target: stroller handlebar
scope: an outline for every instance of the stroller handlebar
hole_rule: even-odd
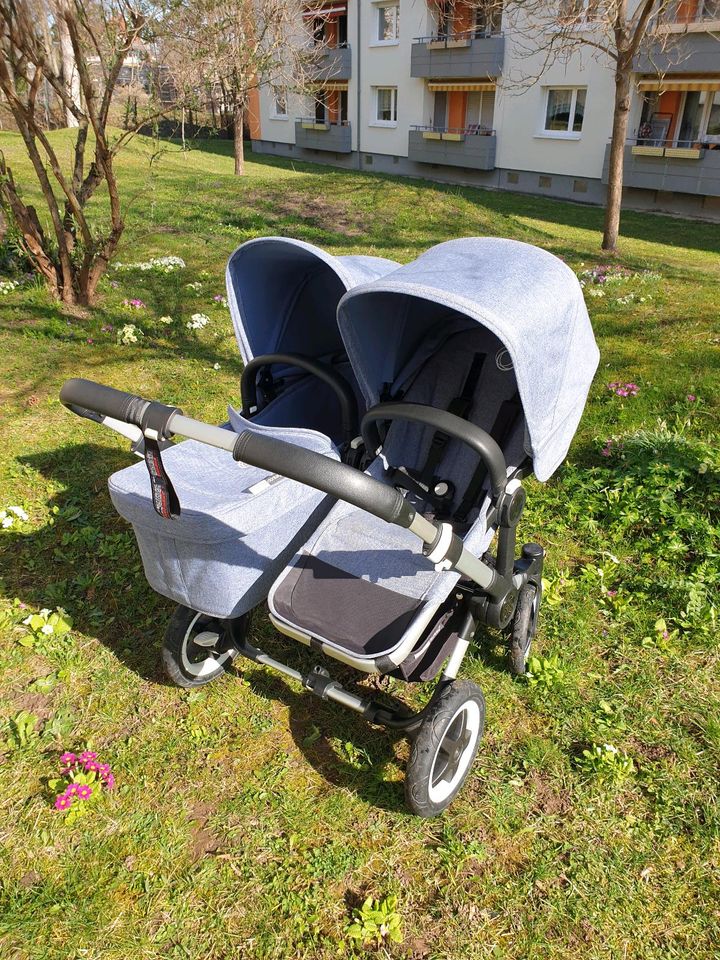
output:
[[[240,434],[184,416],[181,410],[87,380],[75,378],[65,382],[60,393],[61,402],[76,414],[100,422],[107,418],[136,426],[146,435],[156,435],[160,440],[178,434],[231,452],[234,459],[292,479],[349,503],[389,523],[408,528],[431,549],[427,556],[432,563],[452,555],[451,566],[494,594],[497,589],[495,572],[471,554],[455,534],[445,543],[447,533],[453,533],[448,524],[437,524],[423,517],[394,487],[381,483],[356,468],[291,443],[245,430]]]

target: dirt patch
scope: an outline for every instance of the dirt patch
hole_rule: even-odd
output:
[[[256,195],[256,200],[267,206],[266,217],[271,221],[292,218],[310,226],[314,226],[331,233],[349,237],[360,237],[365,233],[367,226],[366,218],[349,204],[321,195],[310,197],[305,194],[288,192],[280,196],[270,193]]]
[[[532,771],[526,779],[526,784],[535,792],[531,808],[533,812],[547,816],[561,816],[568,812],[571,806],[571,799],[566,792],[557,790],[538,772]]]
[[[222,851],[222,841],[207,825],[208,818],[214,811],[214,807],[210,804],[199,802],[194,805],[191,811],[192,823],[190,833],[191,856],[194,863],[206,856]]]
[[[628,743],[629,751],[639,759],[651,762],[666,761],[674,761],[675,755],[670,747],[660,744],[648,744],[631,737]]]
[[[52,710],[46,695],[40,693],[28,692],[23,692],[12,699],[12,714],[14,715],[24,710],[36,716],[40,721],[48,719],[52,715]]]

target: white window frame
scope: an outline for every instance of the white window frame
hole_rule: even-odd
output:
[[[378,85],[372,87],[373,93],[372,101],[373,105],[373,119],[370,121],[369,126],[377,127],[396,128],[398,125],[398,87],[390,85]],[[391,103],[394,108],[393,112],[395,116],[395,120],[386,120],[378,119],[379,105],[379,94],[381,90],[389,90],[392,92],[391,99]]]
[[[541,127],[535,137],[542,138],[572,140],[581,140],[583,130],[577,131],[572,130],[572,123],[574,119],[578,92],[583,89],[586,95],[583,122],[587,111],[587,102],[588,88],[584,86],[555,84],[545,87],[542,102]],[[549,130],[545,129],[550,92],[557,90],[572,90],[572,95],[567,130]]]
[[[707,141],[713,143],[720,143],[720,135],[708,135],[707,130],[715,91],[708,91],[709,95],[703,108],[699,128],[697,141]],[[687,101],[688,90],[683,95],[678,113],[678,121],[673,140],[673,147],[683,142],[680,138],[680,128]]]
[[[373,26],[372,37],[369,46],[373,47],[398,46],[400,42],[399,25],[399,19],[400,7],[399,0],[380,0],[380,2],[373,2]],[[381,39],[379,35],[380,31],[380,11],[385,8],[395,8],[395,36],[390,39]]]
[[[288,91],[272,89],[271,94],[271,108],[270,119],[272,120],[289,121],[289,116],[287,92]],[[285,113],[279,113],[277,109],[277,104],[279,96],[283,98],[285,102]]]

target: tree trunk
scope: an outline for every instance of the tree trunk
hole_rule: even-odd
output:
[[[624,152],[629,120],[631,81],[631,60],[625,66],[622,61],[618,63],[615,79],[615,92],[613,125],[609,159],[608,182],[602,249],[608,252],[616,253],[619,233],[623,183]]]
[[[63,83],[68,94],[74,104],[79,105],[80,101],[80,84],[79,75],[76,65],[70,37],[66,23],[62,17],[58,17],[57,21],[61,50]],[[78,127],[78,121],[70,109],[65,109],[67,127]]]
[[[244,151],[243,130],[244,108],[242,102],[236,100],[234,108],[234,158],[235,162],[234,171],[235,175],[243,175],[245,170],[244,159]]]
[[[185,106],[183,103],[181,114],[181,130],[182,150],[185,151],[186,149],[185,126]]]

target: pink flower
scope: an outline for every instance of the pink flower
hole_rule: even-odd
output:
[[[97,753],[90,751],[83,751],[78,758],[82,762],[95,760],[97,757]]]
[[[144,303],[141,299],[137,298],[132,298],[123,300],[123,305],[127,307],[131,307],[136,309],[140,309],[145,307]]]
[[[618,591],[616,590],[608,590],[607,593],[608,597],[613,598],[618,595]]]
[[[112,324],[104,324],[101,328],[101,332],[106,333],[112,333],[114,328]]]
[[[687,396],[687,401],[692,403],[696,401],[696,396],[691,394],[690,394],[688,395]]]
[[[94,761],[86,761],[84,765],[84,769],[88,772],[97,772],[99,769],[99,764]]]
[[[95,342],[94,341],[92,338],[87,338],[87,340],[86,342],[91,345]]]
[[[66,794],[61,794],[56,797],[55,804],[55,808],[59,810],[65,810],[72,805],[72,801],[71,797]]]
[[[98,764],[98,771],[103,778],[109,775],[111,771],[110,765],[106,763]]]
[[[68,751],[63,753],[60,757],[60,762],[67,765],[74,763],[77,759],[74,753]]]
[[[106,789],[110,790],[114,789],[115,785],[115,778],[111,772],[107,777],[105,781]]]
[[[64,794],[71,797],[78,794],[79,785],[73,782],[67,788]]]
[[[610,456],[612,452],[610,448],[608,447],[604,447],[601,451],[601,456],[605,457],[609,457]]]
[[[92,788],[88,785],[82,784],[77,787],[76,793],[79,799],[84,800],[89,799],[92,794]]]

